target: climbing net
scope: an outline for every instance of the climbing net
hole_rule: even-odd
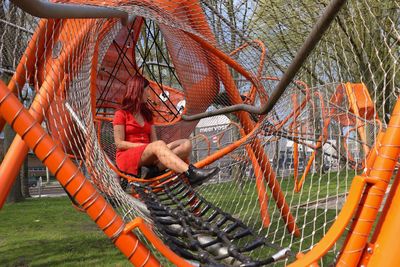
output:
[[[274,261],[265,256],[288,248],[285,264],[294,261],[297,253],[309,251],[327,232],[337,217],[346,199],[352,179],[366,168],[368,157],[380,133],[384,131],[399,90],[399,4],[395,1],[348,1],[324,36],[271,111],[266,116],[236,112],[193,121],[183,121],[182,115],[193,115],[242,103],[260,107],[266,104],[285,71],[326,6],[328,1],[159,1],[107,1],[110,7],[128,12],[135,18],[125,26],[116,19],[71,19],[22,21],[19,27],[37,27],[39,34],[24,39],[26,51],[21,61],[22,71],[33,67],[36,71],[26,79],[36,98],[31,107],[53,138],[70,156],[78,161],[80,170],[112,204],[126,223],[139,216],[156,226],[152,229],[178,254],[188,259],[210,264],[221,262],[228,265],[250,263],[260,266]],[[146,181],[136,177],[123,175],[116,169],[114,161],[115,153],[111,120],[125,91],[125,82],[138,71],[151,81],[151,97],[147,100],[155,115],[158,138],[168,142],[181,138],[190,138],[194,147],[191,160],[206,167],[217,166],[222,170],[207,183],[193,190],[172,174]],[[344,240],[339,240],[319,262],[323,267],[334,262]],[[1,37],[1,49],[11,39],[5,30]],[[216,244],[226,249],[210,255],[209,248]],[[11,65],[3,60],[0,67],[17,69],[17,65]],[[103,1],[91,0],[84,4],[103,6]],[[53,1],[80,5],[82,1]],[[121,187],[121,177],[128,182],[128,187]],[[264,246],[268,248],[257,253],[256,248]],[[13,27],[6,23],[0,23],[0,27]],[[14,51],[14,58],[20,58],[19,52]]]
[[[27,43],[33,34],[37,25],[38,19],[24,12],[20,9],[11,4],[8,4],[2,1],[0,4],[0,41],[1,45],[0,50],[1,55],[0,62],[0,73],[4,78],[13,74],[25,50]]]

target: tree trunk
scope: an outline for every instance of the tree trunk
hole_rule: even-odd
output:
[[[22,194],[24,198],[28,198],[30,197],[29,188],[29,175],[28,168],[29,156],[26,156],[22,167],[20,173],[22,190]]]
[[[13,185],[7,198],[7,203],[11,203],[18,202],[24,200],[21,189],[21,182],[20,175],[16,175],[18,176],[16,177]],[[4,152],[6,152],[11,144],[15,136],[15,133],[9,125],[6,125],[4,129]]]

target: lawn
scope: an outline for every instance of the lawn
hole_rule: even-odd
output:
[[[92,222],[86,214],[77,211],[71,206],[69,198],[52,198],[30,199],[23,202],[10,205],[5,205],[0,212],[0,266],[132,266],[126,259],[104,234],[99,230],[94,222]]]
[[[239,218],[254,229],[259,229],[260,235],[267,236],[267,240],[274,240],[283,247],[290,247],[293,252],[306,250],[317,243],[325,234],[335,220],[340,208],[332,209],[325,205],[324,199],[328,197],[332,197],[346,193],[355,174],[353,170],[344,170],[340,172],[332,172],[320,175],[318,174],[308,175],[303,186],[303,191],[298,193],[293,191],[294,185],[294,177],[279,178],[280,184],[285,196],[286,201],[292,207],[291,211],[296,218],[297,224],[300,228],[302,234],[301,238],[294,238],[289,234],[284,226],[279,212],[275,207],[275,202],[270,195],[269,213],[271,216],[271,226],[267,229],[263,229],[261,225],[260,215],[258,209],[259,206],[256,192],[255,182],[251,180],[244,181],[240,184],[231,182],[211,185],[202,188],[202,195],[207,199],[215,203],[224,210]],[[324,257],[320,263],[325,266],[332,262],[336,251],[335,249]],[[311,207],[307,208],[304,204],[316,201],[322,201],[319,208]],[[264,248],[255,255],[267,255],[271,253],[268,248]],[[344,240],[340,238],[338,245]],[[241,209],[245,204],[247,208]]]
[[[132,266],[88,217],[86,214],[79,212],[72,207],[68,198],[43,198],[41,199],[30,199],[20,203],[5,206],[0,212],[0,266]],[[206,186],[201,190],[204,197],[242,220],[254,229],[261,229],[257,197],[254,190],[254,181],[243,182],[240,195],[231,191],[239,185],[234,182]],[[295,215],[300,221],[300,225],[306,221],[308,225],[302,229],[304,239],[301,245],[286,232],[282,224],[274,224],[268,229],[262,230],[259,234],[268,236],[268,239],[283,237],[281,246],[285,247],[291,244],[292,249],[305,249],[321,239],[324,234],[336,217],[336,211],[323,209],[313,209],[308,212],[305,208],[300,208]],[[314,184],[319,184],[318,189],[303,194],[293,193],[293,179],[287,179],[281,180],[281,187],[286,193],[286,198],[292,205],[305,203],[328,196],[334,192],[338,194],[344,193],[348,189],[346,181],[352,179],[355,173],[332,173],[328,175],[316,176],[313,181],[309,176],[304,185],[305,190]],[[270,211],[272,221],[277,222],[282,221],[271,202]],[[267,248],[254,253],[253,256],[266,255],[271,253]],[[246,203],[247,208],[237,209],[233,203]],[[329,255],[323,262],[332,262],[333,255]],[[334,183],[335,179],[340,183]]]

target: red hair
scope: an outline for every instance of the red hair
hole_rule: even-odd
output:
[[[140,112],[146,121],[151,122],[153,121],[153,114],[146,102],[142,102],[143,95],[144,93],[144,89],[149,85],[149,81],[140,75],[134,75],[127,83],[126,88],[126,92],[122,100],[121,109],[128,111],[134,114]]]

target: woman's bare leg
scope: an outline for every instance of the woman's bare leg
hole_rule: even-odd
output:
[[[150,166],[158,163],[157,161],[164,166],[178,173],[184,172],[188,170],[188,164],[184,161],[172,151],[164,141],[159,140],[149,144],[145,149],[140,159],[139,166]]]
[[[188,162],[189,157],[192,150],[192,145],[190,140],[186,139],[180,139],[167,144],[167,145],[170,150],[181,159],[186,162]],[[165,165],[160,162],[157,162],[156,166],[157,166],[159,170],[163,170],[167,168]]]
[[[167,145],[173,152],[183,160],[186,161],[190,156],[192,149],[192,145],[190,140],[186,139],[180,139],[167,144]]]

